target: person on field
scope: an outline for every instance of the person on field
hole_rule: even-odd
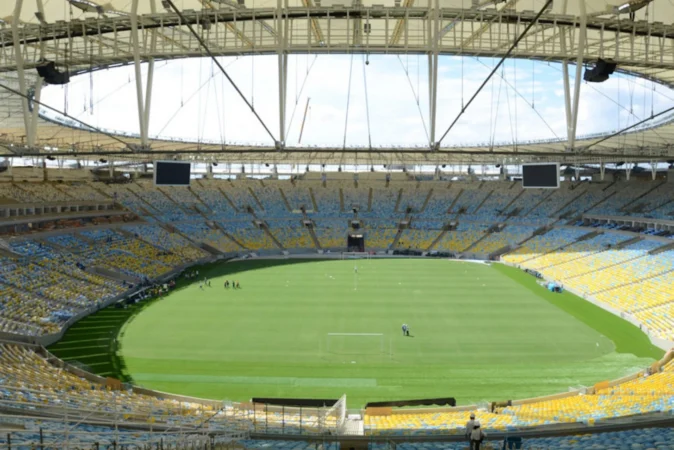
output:
[[[470,450],[480,450],[481,444],[486,436],[486,435],[480,426],[480,422],[476,421],[473,426],[473,430],[471,431],[470,440]]]
[[[471,433],[474,427],[475,422],[475,414],[471,412],[469,421],[466,423],[465,428],[465,436],[466,438],[470,443]]]
[[[407,336],[408,334],[408,328],[407,324],[403,324],[402,326],[402,330],[403,336]]]

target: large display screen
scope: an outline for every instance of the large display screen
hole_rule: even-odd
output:
[[[560,182],[559,163],[543,163],[541,164],[524,164],[522,168],[522,186],[525,188],[559,188]]]
[[[190,179],[191,163],[187,162],[171,161],[155,161],[154,166],[154,177],[155,185],[162,186],[190,186]]]

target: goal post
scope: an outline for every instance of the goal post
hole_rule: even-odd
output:
[[[384,333],[345,333],[331,332],[326,334],[325,350],[327,354],[337,355],[386,356],[391,357],[392,349],[391,343]]]
[[[371,254],[368,252],[341,252],[341,259],[371,259]]]

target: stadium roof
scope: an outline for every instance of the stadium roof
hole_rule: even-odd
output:
[[[310,53],[427,54],[432,68],[435,55],[506,56],[542,60],[593,63],[599,58],[615,60],[618,69],[674,87],[674,3],[664,0],[633,0],[629,2],[513,0],[498,3],[476,0],[366,0],[114,0],[105,4],[87,0],[17,0],[0,2],[0,83],[12,90],[0,88],[0,156],[33,155],[66,155],[71,158],[97,158],[102,155],[124,159],[149,159],[151,153],[182,153],[240,162],[267,161],[342,163],[439,163],[453,161],[495,162],[510,157],[526,160],[590,161],[655,160],[674,160],[674,110],[666,112],[616,136],[600,136],[576,141],[572,125],[569,139],[493,147],[445,147],[440,141],[445,129],[432,130],[428,149],[286,148],[283,137],[274,135],[276,146],[256,147],[149,140],[141,125],[140,137],[106,135],[95,129],[83,129],[80,124],[56,123],[38,117],[34,103],[17,94],[39,92],[41,82],[34,69],[40,59],[51,60],[73,72],[158,60],[208,56],[206,48],[214,55],[279,54],[280,67],[288,53]],[[580,45],[583,23],[587,23],[585,45]],[[574,104],[572,83],[569,97],[570,111]],[[508,54],[519,35],[519,44]]]

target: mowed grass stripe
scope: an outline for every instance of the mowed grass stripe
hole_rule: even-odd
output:
[[[310,387],[377,387],[377,379],[357,378],[317,378],[279,377],[271,376],[261,377],[239,376],[187,375],[176,374],[140,373],[134,374],[134,380],[140,382],[172,382],[195,383],[216,383],[239,384],[247,384],[251,385],[260,384],[280,385]]]

